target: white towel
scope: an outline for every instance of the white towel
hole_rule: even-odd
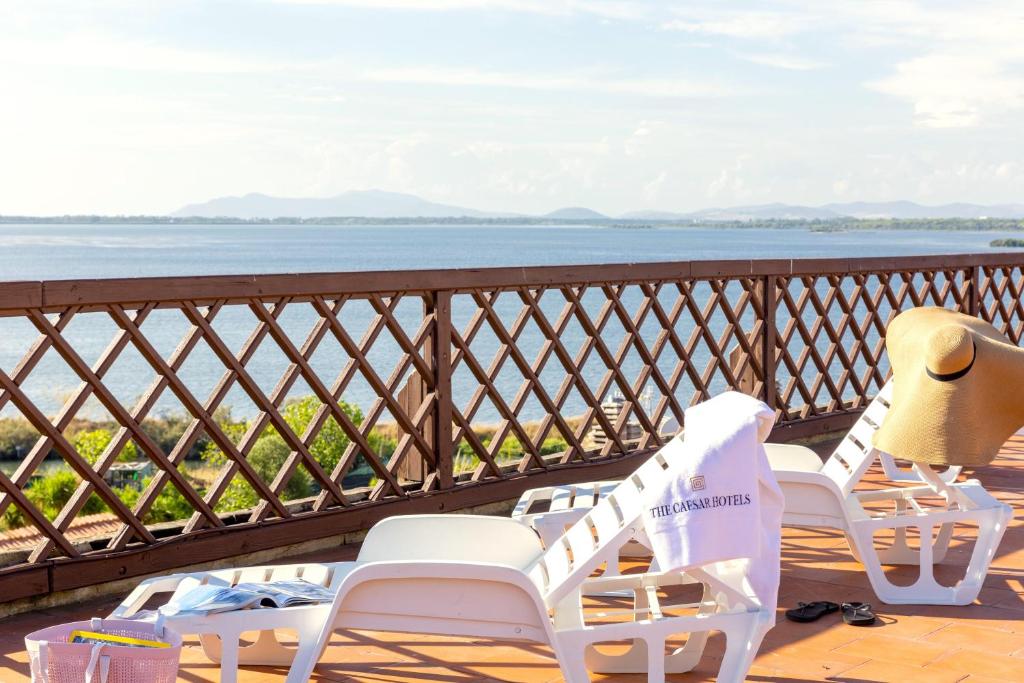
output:
[[[671,464],[665,484],[643,490],[645,530],[660,569],[667,571],[733,560],[747,562],[751,587],[763,605],[776,606],[780,567],[781,522],[784,499],[769,465],[763,444],[774,424],[774,412],[759,400],[738,392],[727,392],[686,410],[685,433],[666,446],[666,460]]]

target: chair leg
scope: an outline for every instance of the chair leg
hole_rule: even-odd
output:
[[[220,683],[236,683],[238,671],[238,657],[240,633],[223,632],[219,634],[220,636]]]
[[[882,564],[904,565],[919,565],[921,558],[921,552],[911,547],[907,539],[906,527],[895,527],[894,532],[893,546],[880,550],[875,550]],[[944,561],[955,524],[951,522],[940,525],[937,533],[919,537],[919,546],[930,542],[932,562],[937,565]],[[858,561],[864,562],[858,557]],[[872,549],[874,547],[872,538]]]
[[[911,604],[966,605],[972,603],[978,596],[991,561],[998,546],[1006,526],[1006,512],[999,507],[988,510],[980,511],[972,521],[976,521],[979,529],[974,548],[964,578],[953,587],[943,586],[934,579],[934,566],[937,562],[934,552],[936,545],[944,556],[947,542],[945,524],[940,529],[938,543],[927,542],[926,539],[934,539],[933,526],[924,522],[907,526],[917,526],[922,542],[914,561],[905,564],[916,564],[920,570],[919,578],[911,586],[897,586],[887,579],[882,568],[886,555],[875,550],[873,544],[873,527],[854,528],[850,538],[858,547],[860,557],[873,589],[881,601],[888,604]]]
[[[571,658],[559,658],[559,664],[565,683],[590,683],[591,679],[589,673],[582,656],[578,653],[577,655]]]
[[[618,654],[608,654],[600,651],[592,645],[585,645],[583,659],[588,670],[603,673],[635,673],[649,670],[649,650],[645,645],[644,638],[633,638],[627,650]],[[639,610],[645,610],[651,607],[650,597],[645,587],[626,592],[633,596],[634,609],[638,610],[634,614],[634,621],[642,621],[645,613]],[[579,626],[583,627],[582,611]]]
[[[218,635],[212,634],[199,634],[199,640],[205,656],[211,661],[215,663],[220,663],[222,655],[222,640]]]
[[[298,644],[285,683],[308,683],[316,666],[327,646],[335,629],[333,622],[333,612],[331,604],[324,604],[315,614],[306,614],[286,626],[296,631],[298,638]]]
[[[333,630],[328,630],[325,638],[321,641],[320,637],[308,634],[312,636],[300,641],[286,679],[286,683],[308,683],[312,676],[315,667],[319,660]]]
[[[864,565],[864,561],[861,555],[861,551],[858,543],[854,536],[852,531],[845,531],[844,535],[846,539],[852,556],[854,560]]]
[[[993,509],[986,519],[979,520],[979,528],[973,551],[966,570],[964,578],[956,587],[955,604],[964,605],[971,603],[978,597],[992,560],[999,546],[1007,525],[1012,516],[1012,510],[1007,506],[1001,509]]]
[[[602,577],[616,577],[621,576],[621,573],[619,564],[621,560],[617,551],[611,554],[605,561],[605,568]],[[582,595],[594,597],[623,597],[628,596],[629,591],[605,591],[598,588],[588,588],[584,587]]]
[[[648,683],[664,683],[666,670],[665,669],[665,642],[664,638],[658,637],[651,637],[645,639],[647,662]]]
[[[746,624],[734,626],[723,629],[726,639],[726,648],[719,671],[717,679],[718,683],[743,683],[763,640],[764,636],[770,628],[770,624],[766,624],[760,619],[752,618]]]
[[[710,633],[707,631],[689,632],[685,645],[664,657],[666,672],[673,674],[686,673],[693,670],[701,660]]]
[[[953,530],[955,525],[952,523],[948,523],[942,525],[934,540],[933,547],[933,558],[936,563],[942,563],[945,559],[952,536]]]

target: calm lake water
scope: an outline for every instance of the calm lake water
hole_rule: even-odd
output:
[[[0,225],[0,280],[72,279],[76,278],[207,274],[308,272],[629,262],[701,259],[905,255],[990,251],[989,241],[1020,233],[910,231],[815,233],[803,230],[672,228],[631,229],[579,226],[312,226]]]
[[[991,251],[989,241],[1014,233],[909,231],[822,233],[797,230],[674,228],[622,229],[594,226],[292,226],[0,225],[0,280],[25,280],[208,274],[306,272],[660,261],[697,259],[909,255]],[[56,413],[79,380],[51,350],[23,388],[48,415]],[[152,381],[153,370],[129,347],[105,379],[122,403],[130,406]],[[65,332],[88,363],[94,362],[117,330],[105,313],[79,314]],[[38,334],[25,319],[0,319],[0,366],[10,373]],[[181,375],[202,401],[225,369],[202,344],[181,370]],[[156,311],[142,327],[166,358],[189,326],[177,311]],[[233,350],[237,350],[252,329],[255,317],[243,307],[228,307],[213,324]],[[247,367],[266,393],[271,391],[284,368],[284,358],[267,340]],[[311,361],[322,377],[332,379],[348,358],[333,340],[327,340]],[[281,323],[296,341],[303,339],[316,319],[313,310],[303,303],[287,308]],[[357,340],[373,316],[368,307],[357,301],[344,307],[340,317]],[[393,341],[382,338],[369,355],[386,378],[399,352]],[[346,392],[345,399],[367,407],[376,397],[364,380],[357,378]],[[505,397],[514,396],[523,378],[509,361],[497,382]],[[460,404],[468,400],[476,384],[463,365],[453,379]],[[483,331],[474,347],[485,366],[498,345],[492,334]],[[256,412],[250,400],[236,388],[226,401],[239,416]],[[520,344],[529,359],[544,340],[533,326],[525,328]],[[409,300],[399,308],[399,317],[414,332],[420,310],[417,302]],[[454,323],[461,328],[475,309],[468,300],[453,305]],[[509,295],[498,301],[497,309],[510,321],[520,304]],[[564,374],[553,358],[541,378],[556,387]],[[573,353],[583,338],[579,325],[570,325],[563,337]],[[553,320],[563,302],[554,293],[541,302]],[[598,362],[589,362],[583,372],[595,385],[605,370]],[[168,391],[155,412],[182,410]],[[495,420],[498,414],[486,403],[476,419]],[[84,414],[104,418],[105,410],[91,402]],[[290,396],[312,393],[304,383],[297,382]],[[523,408],[525,418],[540,410],[534,399]],[[663,372],[669,374],[675,361],[665,354]],[[572,414],[581,404],[571,397],[565,409]],[[702,369],[707,352],[700,352],[695,359]],[[591,292],[589,300],[599,305],[600,292]],[[679,335],[684,339],[690,334],[683,321]],[[639,362],[627,357],[627,371]],[[609,344],[618,345],[611,327]],[[0,416],[15,414],[8,405]]]

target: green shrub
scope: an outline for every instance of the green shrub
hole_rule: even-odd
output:
[[[144,430],[160,447],[166,453],[170,453],[192,421],[191,416],[183,413],[175,413],[156,418],[147,419],[141,424]],[[185,457],[189,459],[194,459],[200,457],[202,451],[206,444],[205,440],[199,439],[192,447]]]
[[[41,436],[24,418],[2,418],[0,422],[0,459],[6,459],[11,460],[18,459],[28,453]]]
[[[100,428],[91,430],[78,432],[74,438],[73,445],[80,455],[91,465],[95,465],[104,451],[113,439],[113,433],[106,429]],[[133,461],[139,459],[139,454],[133,442],[129,440],[115,459],[122,461]]]
[[[274,429],[268,426],[253,446],[247,459],[265,482],[271,483],[292,449]],[[333,416],[328,416],[309,449],[310,453],[328,474],[332,472],[350,444],[350,440]],[[282,414],[289,427],[301,438],[323,404],[314,395],[288,401],[283,408]],[[217,511],[245,509],[258,503],[260,496],[242,476],[236,475],[217,504]],[[313,494],[312,478],[303,464],[299,463],[283,494],[284,499],[300,498]],[[249,423],[232,420],[229,410],[218,414],[219,425],[235,444],[249,428]],[[209,442],[204,449],[202,458],[209,466],[218,467],[226,463],[226,457],[214,443]],[[356,406],[341,401],[340,408],[356,426],[363,421],[362,411]],[[376,439],[372,433],[368,440],[375,449],[388,450],[388,456],[394,449],[393,440],[382,437]]]
[[[143,518],[144,523],[152,524],[190,518],[194,510],[182,493],[171,483],[166,483]],[[116,490],[118,497],[130,508],[134,508],[143,491],[150,485],[153,477],[148,477],[143,480],[141,490],[128,486]],[[200,495],[204,492],[200,489],[197,489]]]
[[[541,455],[546,455],[560,453],[568,449],[568,443],[560,436],[556,436],[545,439],[540,448]]]
[[[249,454],[247,460],[260,478],[269,485],[271,484],[292,450],[277,433],[268,431],[256,441]],[[228,486],[216,509],[220,511],[231,511],[250,508],[254,506],[260,501],[260,497],[244,477],[237,474]],[[285,500],[307,497],[311,494],[311,479],[304,467],[297,465],[281,496]]]
[[[220,408],[214,413],[214,418],[221,430],[232,443],[237,444],[248,428],[248,423],[244,421],[237,421],[233,419],[230,408]],[[227,457],[211,438],[208,434],[198,441],[201,445],[200,457],[209,467],[220,467],[226,462]]]
[[[478,456],[467,440],[461,439],[454,457],[454,468],[456,473],[472,470],[480,463]],[[517,461],[526,454],[518,438],[510,434],[505,439],[497,453],[496,462],[501,465]],[[539,449],[541,456],[564,452],[568,447],[567,442],[560,435],[546,438]],[[492,434],[486,434],[480,437],[480,441],[485,447],[489,447],[492,440]]]
[[[320,431],[308,450],[329,475],[341,459],[350,442],[349,438],[332,415],[325,419]],[[284,406],[283,415],[287,423],[298,436],[302,436],[322,405],[317,397],[312,395],[290,401]],[[358,427],[364,416],[359,407],[340,400],[339,405],[343,413]],[[376,448],[371,433],[370,444]]]
[[[381,462],[386,464],[387,460],[392,456],[397,448],[397,440],[390,436],[373,430],[368,437],[368,442]]]
[[[25,492],[29,501],[49,519],[53,520],[72,496],[81,481],[77,474],[67,469],[58,469],[32,482]],[[10,505],[4,514],[3,520],[6,528],[12,529],[30,524],[23,514],[15,505]],[[93,514],[105,511],[108,507],[93,493],[87,500],[80,514],[84,515]]]

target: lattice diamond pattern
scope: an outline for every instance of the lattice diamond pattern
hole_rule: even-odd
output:
[[[226,524],[215,509],[233,480],[246,483],[261,500],[249,513],[249,521],[294,514],[284,500],[286,486],[300,467],[321,491],[311,505],[315,510],[352,503],[341,482],[357,461],[368,464],[379,482],[367,495],[372,499],[409,495],[395,474],[405,457],[421,458],[435,464],[434,450],[423,431],[434,404],[432,359],[424,348],[434,329],[433,318],[425,312],[412,322],[417,328],[407,333],[396,314],[402,295],[369,295],[364,301],[374,313],[358,343],[338,318],[348,299],[317,296],[299,303],[286,298],[202,305],[185,300],[170,307],[187,320],[187,328],[167,358],[153,344],[160,331],[143,326],[157,304],[131,309],[116,305],[85,312],[73,306],[55,315],[29,309],[24,317],[40,335],[9,374],[0,371],[0,408],[24,417],[40,436],[13,476],[0,474],[0,515],[12,504],[46,538],[30,554],[29,561],[39,562],[55,552],[73,558],[82,553],[64,534],[95,494],[123,524],[111,538],[107,549],[120,550],[134,542],[155,543],[155,537],[142,521],[169,484],[194,510],[183,531]],[[26,490],[52,448],[78,476],[81,483],[52,521],[28,500]],[[80,384],[49,417],[22,387],[46,357],[78,376]],[[156,473],[129,509],[103,477],[129,444],[156,467]],[[96,403],[116,430],[91,466],[65,435],[89,404]],[[104,380],[120,359],[143,360],[154,379],[131,406],[118,399]],[[180,406],[191,420],[174,446],[165,452],[142,425],[161,400]],[[224,464],[204,492],[198,491],[181,469],[187,454],[205,439],[226,455]],[[260,476],[246,457],[263,434],[276,435],[290,451],[273,477]],[[325,470],[309,450],[329,420],[349,439],[348,449],[330,473]],[[115,332],[106,347],[99,351],[94,337],[87,346],[91,363],[80,355],[68,330],[71,321],[102,317]],[[211,354],[203,366],[209,375],[213,358],[220,368],[220,379],[198,397],[179,373],[197,347]],[[229,397],[241,392],[254,412],[241,436],[227,434],[215,415]],[[318,376],[309,360],[328,335],[347,356],[333,381]],[[319,406],[300,434],[293,430],[282,412],[294,392],[311,393]],[[338,403],[357,377],[376,394],[357,425]],[[396,423],[401,437],[386,461],[378,457],[368,438],[384,414]],[[414,414],[407,414],[395,395],[412,374],[421,377],[429,392]],[[392,343],[393,368],[366,359],[382,338]],[[284,367],[275,383],[269,371],[252,362],[262,350],[269,366]],[[304,323],[312,325],[300,346],[291,339]],[[215,325],[230,310],[233,317],[225,321],[230,345]],[[238,325],[251,324],[249,335]],[[168,341],[160,336],[165,354]]]
[[[907,307],[933,305],[969,311],[971,278],[965,271],[941,270],[921,272],[893,272],[775,277],[777,333],[775,347],[777,402],[785,421],[863,407],[884,383],[888,374],[888,364],[884,354],[884,331],[894,316]]]
[[[71,526],[97,496],[121,526],[100,553],[157,541],[147,521],[164,492],[171,491],[187,505],[181,533],[401,498],[607,458],[662,445],[683,420],[685,408],[731,387],[760,397],[778,409],[783,422],[859,409],[888,377],[883,334],[891,318],[909,306],[936,305],[979,313],[1018,342],[1024,334],[1024,268],[1009,266],[755,276],[710,276],[354,294],[314,294],[194,301],[185,299],[129,305],[95,304],[53,310],[13,309],[0,313],[38,336],[17,362],[5,357],[0,369],[0,414],[22,416],[39,437],[13,474],[0,474],[0,515],[12,506],[42,534],[28,561],[96,552],[68,540]],[[62,510],[43,513],[27,494],[52,449],[80,480]],[[155,473],[129,507],[104,479],[129,444],[155,466]],[[93,410],[113,425],[111,440],[88,462],[70,440],[76,425]],[[202,447],[220,451],[224,460],[201,486],[185,471],[186,457]],[[185,415],[185,429],[171,446],[158,444],[150,425],[169,407]],[[45,387],[51,367],[76,380],[76,388],[53,404],[32,380]],[[284,451],[273,471],[258,471],[253,452],[262,437],[272,437]],[[325,433],[347,442],[335,460],[323,464],[316,448]],[[240,485],[254,493],[256,505],[241,510],[225,509]],[[313,496],[299,501],[288,490],[296,476],[311,482]],[[83,337],[94,319],[102,319],[110,340]],[[308,411],[298,423],[291,412],[300,398]],[[228,407],[245,412],[233,422],[223,420]],[[124,375],[137,376],[137,388],[123,389]]]

